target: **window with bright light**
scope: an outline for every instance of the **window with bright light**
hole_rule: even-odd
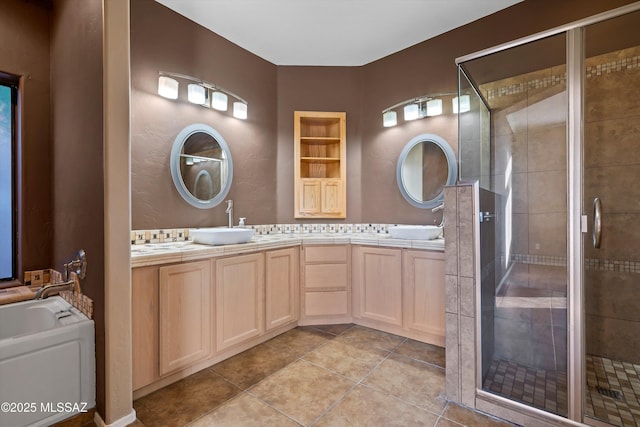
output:
[[[15,166],[14,162],[15,145],[14,118],[17,93],[16,86],[0,80],[0,281],[13,280],[16,276],[15,243],[15,179]]]

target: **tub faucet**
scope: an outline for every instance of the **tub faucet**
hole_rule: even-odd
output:
[[[43,286],[39,288],[35,295],[34,299],[44,299],[52,295],[57,294],[62,291],[73,291],[75,288],[75,283],[73,279],[67,282],[51,284]]]
[[[431,210],[433,211],[431,212],[436,212],[442,210],[444,210],[444,202],[442,202]],[[444,227],[445,223],[445,219],[444,212],[443,212],[441,221],[439,225],[438,226],[442,228]]]
[[[233,200],[227,200],[226,203],[227,203],[227,207],[225,212],[228,214],[228,228],[233,228]]]

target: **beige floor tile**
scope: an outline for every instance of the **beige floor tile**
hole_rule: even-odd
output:
[[[278,427],[296,427],[300,425],[267,405],[258,399],[243,392],[242,394],[225,403],[218,408],[192,423],[189,427],[253,427],[265,427],[269,426]]]
[[[344,324],[324,325],[310,326],[309,328],[319,329],[320,330],[329,333],[333,335],[339,335],[343,333],[356,325],[350,323],[348,324]],[[300,327],[304,329],[306,327]]]
[[[368,348],[377,347],[392,351],[395,349],[406,340],[404,337],[360,326],[355,326],[337,337],[336,339],[355,346],[360,346]]]
[[[303,360],[299,360],[274,374],[249,390],[250,394],[254,395],[280,411],[301,423],[307,425],[317,418],[333,404],[346,394],[355,383]]]
[[[462,425],[447,419],[443,417],[441,417],[436,424],[435,427],[462,427]]]
[[[296,358],[300,357],[335,338],[334,335],[312,328],[295,328],[266,342],[265,345],[275,349],[280,352],[290,354]]]
[[[213,366],[211,370],[221,375],[233,384],[244,390],[255,384],[294,361],[299,357],[287,351],[279,350],[272,346],[261,344]]]
[[[217,374],[206,369],[139,399],[133,402],[139,420],[147,426],[160,427],[164,426],[171,427],[184,425],[212,410],[242,391]]]
[[[443,417],[469,427],[491,427],[495,426],[504,427],[513,426],[513,424],[476,412],[462,406],[450,402],[443,413]]]
[[[362,427],[385,426],[383,427],[434,426],[439,417],[428,411],[406,403],[385,393],[363,386],[359,386],[354,389],[337,405],[321,418],[315,426],[320,427],[334,427],[339,426]]]
[[[409,339],[408,339],[400,345],[395,351],[396,353],[445,368],[445,351],[444,347],[441,347],[430,344],[424,343]]]
[[[383,362],[364,380],[364,384],[388,393],[408,402],[429,410],[439,415],[447,403],[444,396],[445,382],[445,370],[404,356],[394,354]]]
[[[304,359],[345,376],[358,382],[386,357],[391,353],[383,349],[375,347],[369,348],[351,345],[342,341],[335,340],[304,356]]]

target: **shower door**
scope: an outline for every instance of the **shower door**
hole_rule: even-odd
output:
[[[537,414],[534,408],[588,424],[640,427],[640,10],[640,2],[459,59],[459,96],[469,95],[471,110],[459,114],[460,180],[478,180],[480,189],[480,352],[479,398],[488,393],[517,402],[513,407]]]
[[[584,27],[585,48],[584,75],[583,201],[582,209],[587,218],[588,232],[583,239],[583,280],[585,303],[586,388],[584,412],[586,416],[617,426],[640,426],[640,30],[640,11]]]
[[[543,410],[567,417],[567,283],[567,116],[566,35],[562,33],[461,63],[460,95],[470,95],[472,110],[459,115],[460,159],[461,178],[480,182],[480,237],[482,390]]]

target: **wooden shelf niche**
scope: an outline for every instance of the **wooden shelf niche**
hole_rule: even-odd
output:
[[[294,144],[295,166],[294,174],[295,192],[295,218],[346,218],[346,112],[324,112],[294,111]]]

